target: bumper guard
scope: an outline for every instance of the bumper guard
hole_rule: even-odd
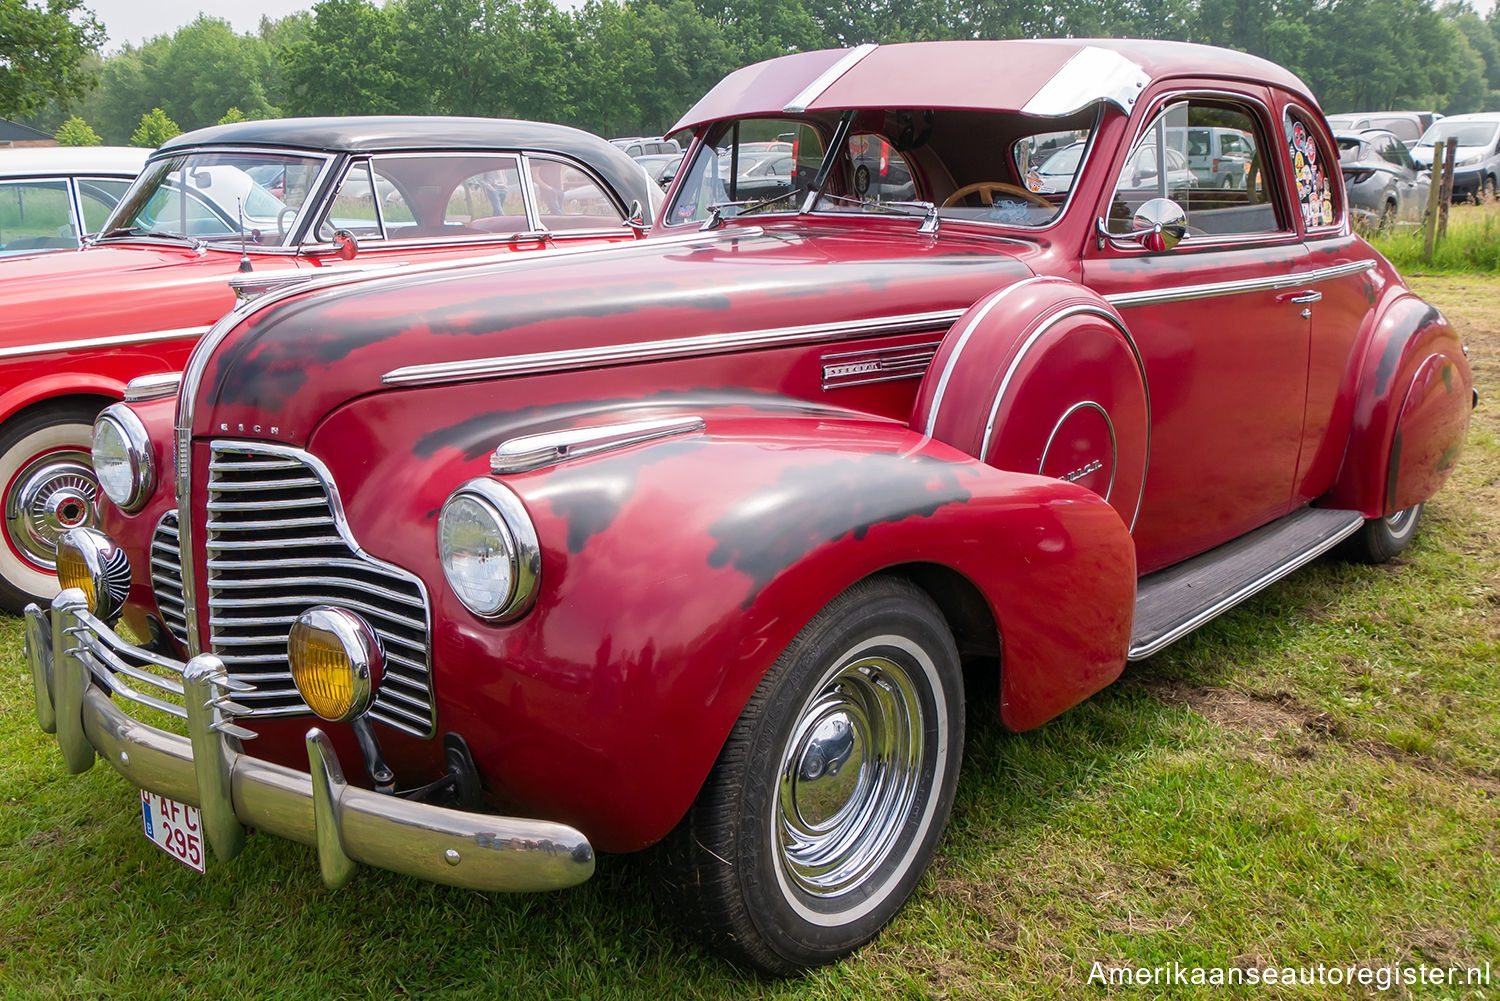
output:
[[[200,808],[206,838],[220,861],[231,861],[243,848],[248,827],[316,847],[325,884],[335,888],[350,880],[360,862],[437,883],[487,891],[537,891],[575,886],[592,876],[595,864],[591,845],[579,831],[559,823],[467,812],[413,802],[346,784],[331,741],[315,726],[305,736],[310,769],[307,774],[243,754],[239,738],[252,735],[233,723],[235,683],[217,656],[200,653],[181,668],[188,738],[141,723],[123,712],[106,690],[131,691],[113,678],[128,667],[102,651],[130,649],[127,643],[87,611],[82,591],[67,589],[52,602],[50,616],[33,603],[25,611],[25,652],[32,675],[38,725],[56,736],[67,770],[75,775],[92,767],[96,753],[135,786]],[[141,652],[147,661],[178,666]]]

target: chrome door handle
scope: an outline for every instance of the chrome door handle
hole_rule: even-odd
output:
[[[1281,297],[1281,301],[1297,304],[1317,303],[1323,298],[1321,291],[1309,290],[1290,294]]]

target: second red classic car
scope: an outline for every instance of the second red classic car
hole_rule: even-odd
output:
[[[489,119],[372,117],[258,121],[213,127],[173,138],[156,151],[99,236],[81,251],[0,262],[0,610],[20,611],[28,600],[55,595],[55,541],[68,528],[94,525],[96,489],[88,462],[89,431],[100,408],[121,399],[127,381],[145,375],[177,376],[196,340],[237,301],[230,279],[245,296],[331,268],[356,268],[632,239],[626,224],[634,202],[651,211],[661,195],[628,156],[599,137],[561,126]]]
[[[1174,43],[1073,40],[927,43],[793,54],[732,73],[682,119],[694,140],[650,241],[602,251],[336,280],[270,294],[223,319],[195,350],[180,387],[103,413],[92,452],[109,503],[99,529],[67,532],[59,550],[63,593],[26,617],[38,717],[76,773],[100,757],[146,793],[146,816],[192,817],[192,838],[153,841],[200,868],[204,844],[230,859],[252,829],[315,845],[325,881],[341,886],[362,863],[473,889],[537,891],[588,879],[595,854],[652,847],[670,911],[723,956],[780,975],[840,958],[879,933],[918,883],[946,826],[964,746],[965,667],[999,673],[999,719],[1016,730],[1040,726],[1163,646],[1325,551],[1383,561],[1411,542],[1423,505],[1454,468],[1475,396],[1456,334],[1350,227],[1333,140],[1310,92],[1285,69],[1240,53]],[[1153,170],[1197,126],[1236,129],[1255,139],[1243,186],[1207,188]],[[791,144],[786,184],[746,199],[739,160],[768,142]],[[136,722],[133,702],[165,708],[185,719],[178,733]],[[1071,173],[1036,168],[1073,143],[1084,144]]]

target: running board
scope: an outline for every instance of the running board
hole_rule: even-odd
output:
[[[1131,661],[1148,657],[1284,576],[1313,560],[1359,529],[1365,520],[1358,512],[1315,508],[1304,508],[1201,555],[1143,577],[1138,582],[1134,625],[1128,657]]]

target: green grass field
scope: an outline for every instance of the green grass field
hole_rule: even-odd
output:
[[[1407,555],[1380,568],[1320,561],[1151,660],[1131,667],[1116,685],[1036,731],[1010,735],[993,720],[994,690],[971,692],[970,738],[952,824],[931,872],[885,935],[851,959],[794,982],[765,982],[738,972],[691,944],[652,908],[648,867],[635,857],[603,857],[596,880],[567,893],[506,898],[443,888],[365,868],[343,891],[324,890],[311,848],[255,837],[242,858],[200,877],[167,858],[141,837],[136,792],[102,763],[80,778],[65,775],[53,741],[35,728],[16,619],[0,619],[0,999],[474,998],[640,999],[849,998],[1500,998],[1500,411],[1500,278],[1414,281],[1466,336],[1482,396],[1463,459]],[[1164,966],[1492,965],[1490,987],[1108,987],[1088,983],[1094,965]]]
[[[1404,274],[1500,274],[1500,201],[1482,204],[1456,204],[1450,207],[1448,226],[1444,237],[1436,241],[1431,261],[1425,259],[1425,236],[1422,227],[1405,226],[1372,235],[1371,242]]]

